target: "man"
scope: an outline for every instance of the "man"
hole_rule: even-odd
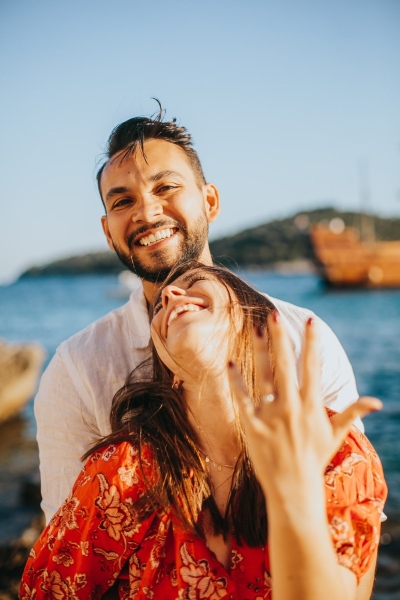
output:
[[[129,373],[150,354],[148,306],[157,288],[177,262],[193,258],[208,264],[212,263],[208,242],[208,224],[217,218],[220,208],[218,189],[211,183],[207,183],[189,134],[185,128],[177,126],[175,122],[163,122],[161,109],[156,119],[138,118],[130,119],[114,129],[108,141],[107,159],[98,174],[99,189],[106,213],[102,218],[102,226],[110,248],[116,252],[124,265],[142,277],[143,287],[133,292],[127,304],[102,318],[61,344],[43,376],[35,403],[35,412],[38,425],[38,437],[43,501],[42,506],[48,520],[66,498],[82,464],[80,458],[98,437],[110,433],[109,416],[113,395],[124,383]],[[327,325],[318,319],[320,334],[322,396],[326,405],[340,411],[358,397],[351,366],[339,342]],[[301,353],[304,324],[311,313],[307,310],[273,299],[290,334],[298,363]]]

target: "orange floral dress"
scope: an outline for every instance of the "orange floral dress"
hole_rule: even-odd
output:
[[[136,448],[125,441],[92,454],[79,476],[69,497],[53,518],[36,543],[27,562],[20,587],[20,599],[25,600],[54,599],[59,600],[98,599],[115,583],[120,599],[161,599],[192,600],[202,599],[271,600],[271,582],[268,549],[239,546],[233,538],[230,569],[226,570],[201,538],[183,530],[169,514],[160,515],[155,513],[140,523],[132,506],[145,489]],[[325,480],[329,527],[339,562],[354,571],[359,579],[364,574],[378,545],[382,510],[387,491],[379,458],[365,436],[353,428],[326,471]],[[151,474],[152,462],[150,451],[144,463],[144,474]]]

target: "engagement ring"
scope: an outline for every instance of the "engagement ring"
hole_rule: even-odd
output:
[[[275,399],[275,395],[272,393],[270,393],[262,397],[264,403],[270,403],[274,401]]]

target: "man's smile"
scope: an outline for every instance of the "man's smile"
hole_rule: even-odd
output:
[[[147,235],[145,235],[135,242],[137,244],[143,246],[147,246],[152,245],[164,239],[169,238],[178,230],[176,228],[172,229],[173,228],[164,228],[166,229],[161,229]]]

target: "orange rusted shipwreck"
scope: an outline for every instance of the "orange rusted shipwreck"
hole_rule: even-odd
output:
[[[345,227],[336,231],[327,225],[312,225],[309,230],[318,272],[326,284],[333,287],[356,287],[381,288],[400,287],[400,241],[378,242],[374,241],[368,242],[361,241],[357,229],[350,227]]]

